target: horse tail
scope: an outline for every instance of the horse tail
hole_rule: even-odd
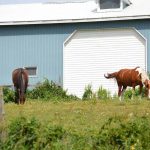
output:
[[[119,72],[115,72],[110,74],[108,72],[106,76],[104,73],[104,77],[108,79],[112,78],[116,78],[116,77],[118,73]]]
[[[24,81],[23,74],[23,70],[24,69],[20,68],[19,80],[20,90],[21,94],[22,92],[23,94],[25,89],[24,88]]]
[[[136,69],[141,67],[137,66],[137,67],[133,69],[136,70]]]

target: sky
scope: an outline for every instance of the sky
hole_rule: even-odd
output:
[[[49,0],[0,0],[0,4],[13,4],[18,3],[16,4],[21,3],[28,3],[41,2],[45,2]]]

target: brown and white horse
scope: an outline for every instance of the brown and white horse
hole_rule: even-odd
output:
[[[28,74],[27,70],[22,68],[17,68],[19,69],[15,69],[12,73],[12,80],[14,85],[15,91],[15,97],[16,103],[20,104],[24,104],[25,100],[25,96],[28,84]]]
[[[140,94],[142,93],[142,89],[144,84],[147,92],[148,93],[146,93],[149,99],[150,97],[150,81],[146,73],[142,68],[138,67],[137,67],[133,69],[122,69],[117,72],[111,73],[107,73],[107,75],[104,74],[104,77],[108,79],[113,78],[115,78],[117,82],[118,86],[118,95],[121,101],[121,98],[124,92],[128,86],[133,88],[135,91],[135,88],[138,84],[140,87]]]

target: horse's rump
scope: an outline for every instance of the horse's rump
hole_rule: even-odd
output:
[[[13,82],[16,87],[20,87],[21,85],[22,84],[27,84],[28,82],[28,74],[27,70],[26,70],[22,68],[17,68],[19,69],[15,69],[12,74],[12,78]],[[23,83],[22,82],[23,79]]]
[[[28,74],[27,70],[26,70],[22,68],[17,68],[19,69],[15,69],[12,74],[12,78],[16,93],[16,99],[18,99],[17,102],[18,100],[23,101],[21,100],[25,101],[25,95],[28,84]]]

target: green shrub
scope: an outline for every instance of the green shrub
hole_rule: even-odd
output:
[[[72,95],[68,95],[67,92],[68,91],[63,90],[63,88],[57,85],[53,82],[46,79],[45,79],[43,83],[38,83],[36,87],[32,89],[28,89],[27,91],[26,98],[32,99],[36,99],[51,100],[55,101],[68,100],[76,100],[80,99],[76,96]],[[3,90],[4,100],[6,103],[9,102],[15,102],[15,92],[11,89],[7,87],[4,87]]]
[[[76,150],[80,150],[84,149],[89,150],[93,149],[98,150],[110,150],[114,149],[115,150],[122,149],[129,150],[133,149],[144,150],[150,150],[150,120],[145,117],[139,117],[133,116],[129,118],[115,117],[109,118],[100,129],[98,133],[93,132],[90,135],[77,133],[70,130],[65,130],[62,126],[58,125],[46,124],[41,124],[34,118],[28,119],[24,117],[20,117],[11,122],[7,129],[8,133],[5,138],[5,140],[0,140],[0,146],[1,150],[15,150],[22,149],[20,150],[33,149],[37,150],[42,149],[51,149],[64,150],[69,149]]]
[[[55,142],[59,140],[62,140],[66,132],[61,126],[58,126],[54,125],[56,126],[48,125],[47,129],[46,127],[46,134],[47,132],[46,137],[48,143],[51,142],[55,141]]]
[[[15,94],[13,90],[7,87],[5,87],[4,86],[3,91],[4,102],[8,103],[9,102],[15,102]]]
[[[127,89],[124,93],[123,97],[125,98],[123,99],[131,99],[132,97],[133,90],[131,89]]]
[[[39,83],[34,89],[30,90],[28,90],[27,94],[27,98],[33,99],[37,99],[52,100],[72,100],[72,99],[74,100],[79,99],[75,96],[71,95],[67,95],[67,91],[63,90],[63,88],[57,85],[53,82],[48,80],[49,79],[44,79],[46,80],[42,83]]]
[[[95,149],[100,149],[104,148],[109,149],[138,149],[142,150],[143,149],[148,150],[150,147],[150,131],[149,126],[150,124],[147,118],[145,117],[136,117],[131,119],[127,122],[123,121],[120,117],[112,117],[114,118],[110,118],[102,127],[100,131],[96,141],[94,145]]]
[[[32,149],[34,147],[34,143],[37,141],[38,137],[38,130],[40,125],[37,121],[37,120],[33,118],[31,119],[27,119],[24,117],[19,117],[10,124],[8,132],[8,138],[6,142],[4,150],[5,149],[11,150],[14,149]]]
[[[67,142],[66,145],[67,149],[76,150],[92,150],[93,148],[93,137],[85,135],[81,135],[76,133],[70,133],[72,134],[68,134],[67,138]]]
[[[90,137],[78,134],[72,133],[70,131],[66,131],[62,126],[58,125],[54,125],[48,124],[49,125],[43,124],[39,124],[37,120],[33,118],[32,119],[28,119],[24,117],[20,117],[11,122],[10,126],[8,126],[8,133],[5,141],[0,140],[1,145],[0,146],[1,150],[15,150],[22,149],[20,150],[33,149],[51,149],[64,150],[69,149],[76,150],[85,149],[90,150],[92,147],[92,138]]]
[[[63,148],[64,142],[63,144],[66,135],[66,131],[60,126],[54,125],[47,124],[49,125],[44,126],[44,129],[42,125],[43,130],[42,128],[41,133],[39,137],[37,142],[34,144],[34,148],[37,149],[56,149],[60,150],[58,149],[62,150]]]
[[[145,97],[146,96],[145,93],[145,86],[142,90],[141,96],[140,93],[139,87],[137,88],[135,88],[135,92],[132,88],[128,88],[124,93],[124,98],[127,99],[131,99],[132,97],[136,97],[137,99],[138,96]]]

